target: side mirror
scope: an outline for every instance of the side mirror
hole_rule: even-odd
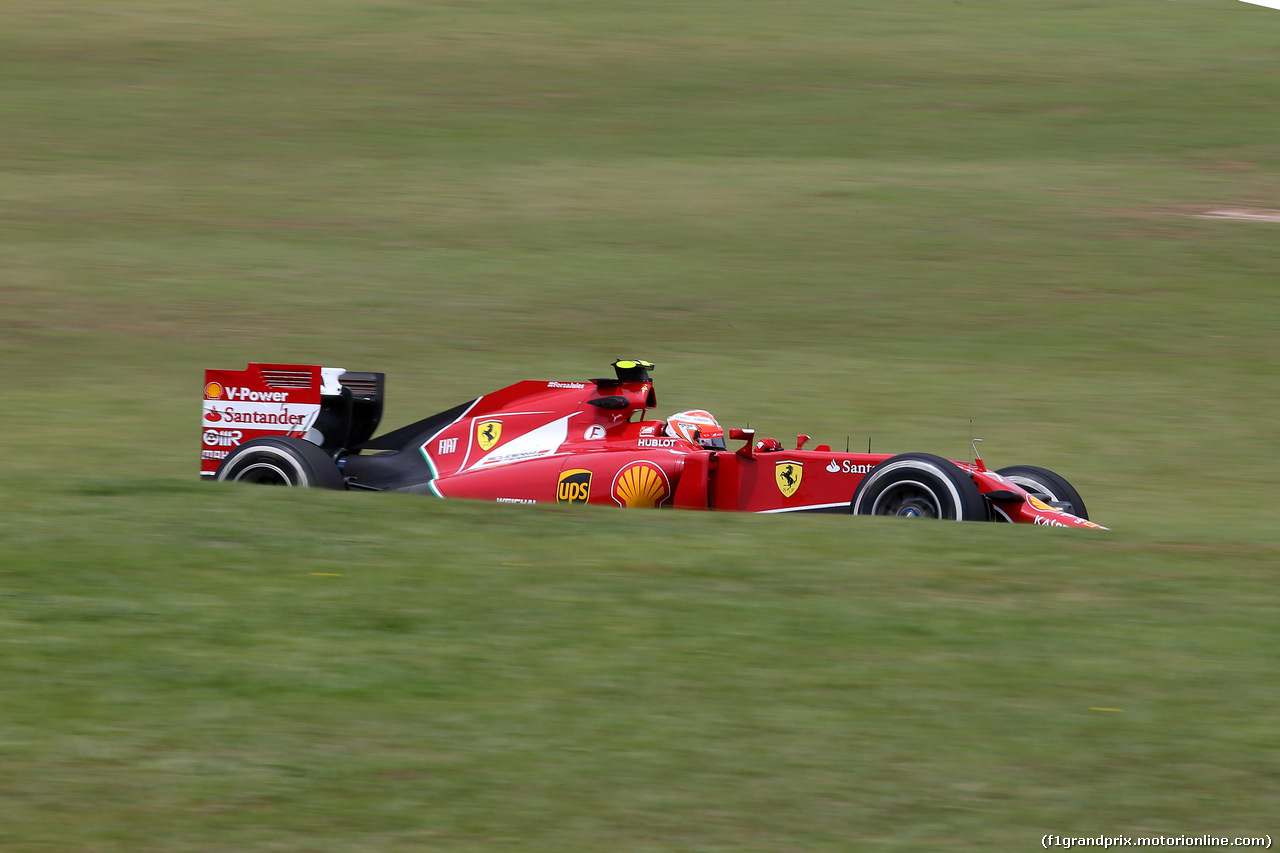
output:
[[[737,454],[749,459],[755,459],[755,429],[746,429],[732,428],[729,432],[729,436],[731,440],[741,440],[747,443],[737,451]]]

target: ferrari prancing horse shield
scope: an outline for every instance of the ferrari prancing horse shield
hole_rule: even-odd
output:
[[[483,421],[477,425],[477,440],[482,451],[488,451],[496,445],[499,440],[502,430],[502,422],[497,420]]]
[[[780,461],[775,464],[775,477],[777,485],[784,497],[791,497],[798,489],[802,479],[803,473],[802,463],[787,461]]]

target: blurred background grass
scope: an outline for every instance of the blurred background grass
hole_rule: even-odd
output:
[[[903,849],[1029,845],[1044,833],[1264,831],[1275,810],[1275,472],[1279,225],[1193,219],[1211,207],[1279,207],[1277,13],[1240,3],[543,2],[12,3],[0,10],[0,348],[9,399],[0,433],[0,653],[8,683],[0,702],[7,849]],[[655,360],[662,413],[697,406],[779,437],[966,456],[970,418],[992,464],[1045,464],[1073,480],[1110,534],[682,514],[567,513],[355,495],[267,494],[195,484],[200,371],[258,360],[307,361],[388,372],[392,426],[523,378],[583,379],[621,355]]]

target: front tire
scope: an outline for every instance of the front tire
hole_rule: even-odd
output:
[[[876,465],[860,483],[851,501],[850,510],[852,514],[929,518],[965,521],[987,521],[989,516],[986,504],[972,478],[950,461],[932,454],[913,453],[894,456]]]
[[[317,446],[302,439],[290,436],[269,436],[252,440],[238,446],[221,462],[215,474],[217,480],[245,482],[262,485],[276,485],[338,489],[345,489],[345,480],[330,457]]]
[[[1063,510],[1085,520],[1089,518],[1084,502],[1077,490],[1065,479],[1051,470],[1036,466],[1010,466],[996,470],[996,473],[1004,477],[1045,503]]]

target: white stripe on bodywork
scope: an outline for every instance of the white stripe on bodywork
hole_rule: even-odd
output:
[[[835,507],[849,507],[848,502],[842,502],[781,508],[758,511],[758,514],[767,514],[786,513],[804,511],[811,511],[834,508]]]
[[[481,420],[502,420],[506,418],[530,415],[536,415],[553,414],[549,411],[534,411],[530,412],[491,412],[473,417],[468,427],[467,444],[467,449],[462,462],[459,467],[459,471],[467,469],[473,443],[471,440],[476,423]],[[476,402],[478,404],[482,398],[478,398]]]
[[[457,418],[434,433],[419,448],[431,471],[432,479],[428,482],[428,486],[434,495],[439,498],[444,497],[435,485],[435,481],[438,476],[438,470],[427,448],[435,438],[460,421],[479,403],[481,398],[476,398]]]
[[[527,432],[495,449],[474,463],[472,469],[488,468],[521,461],[525,461],[553,455],[568,438],[568,421],[578,413],[574,413]]]

